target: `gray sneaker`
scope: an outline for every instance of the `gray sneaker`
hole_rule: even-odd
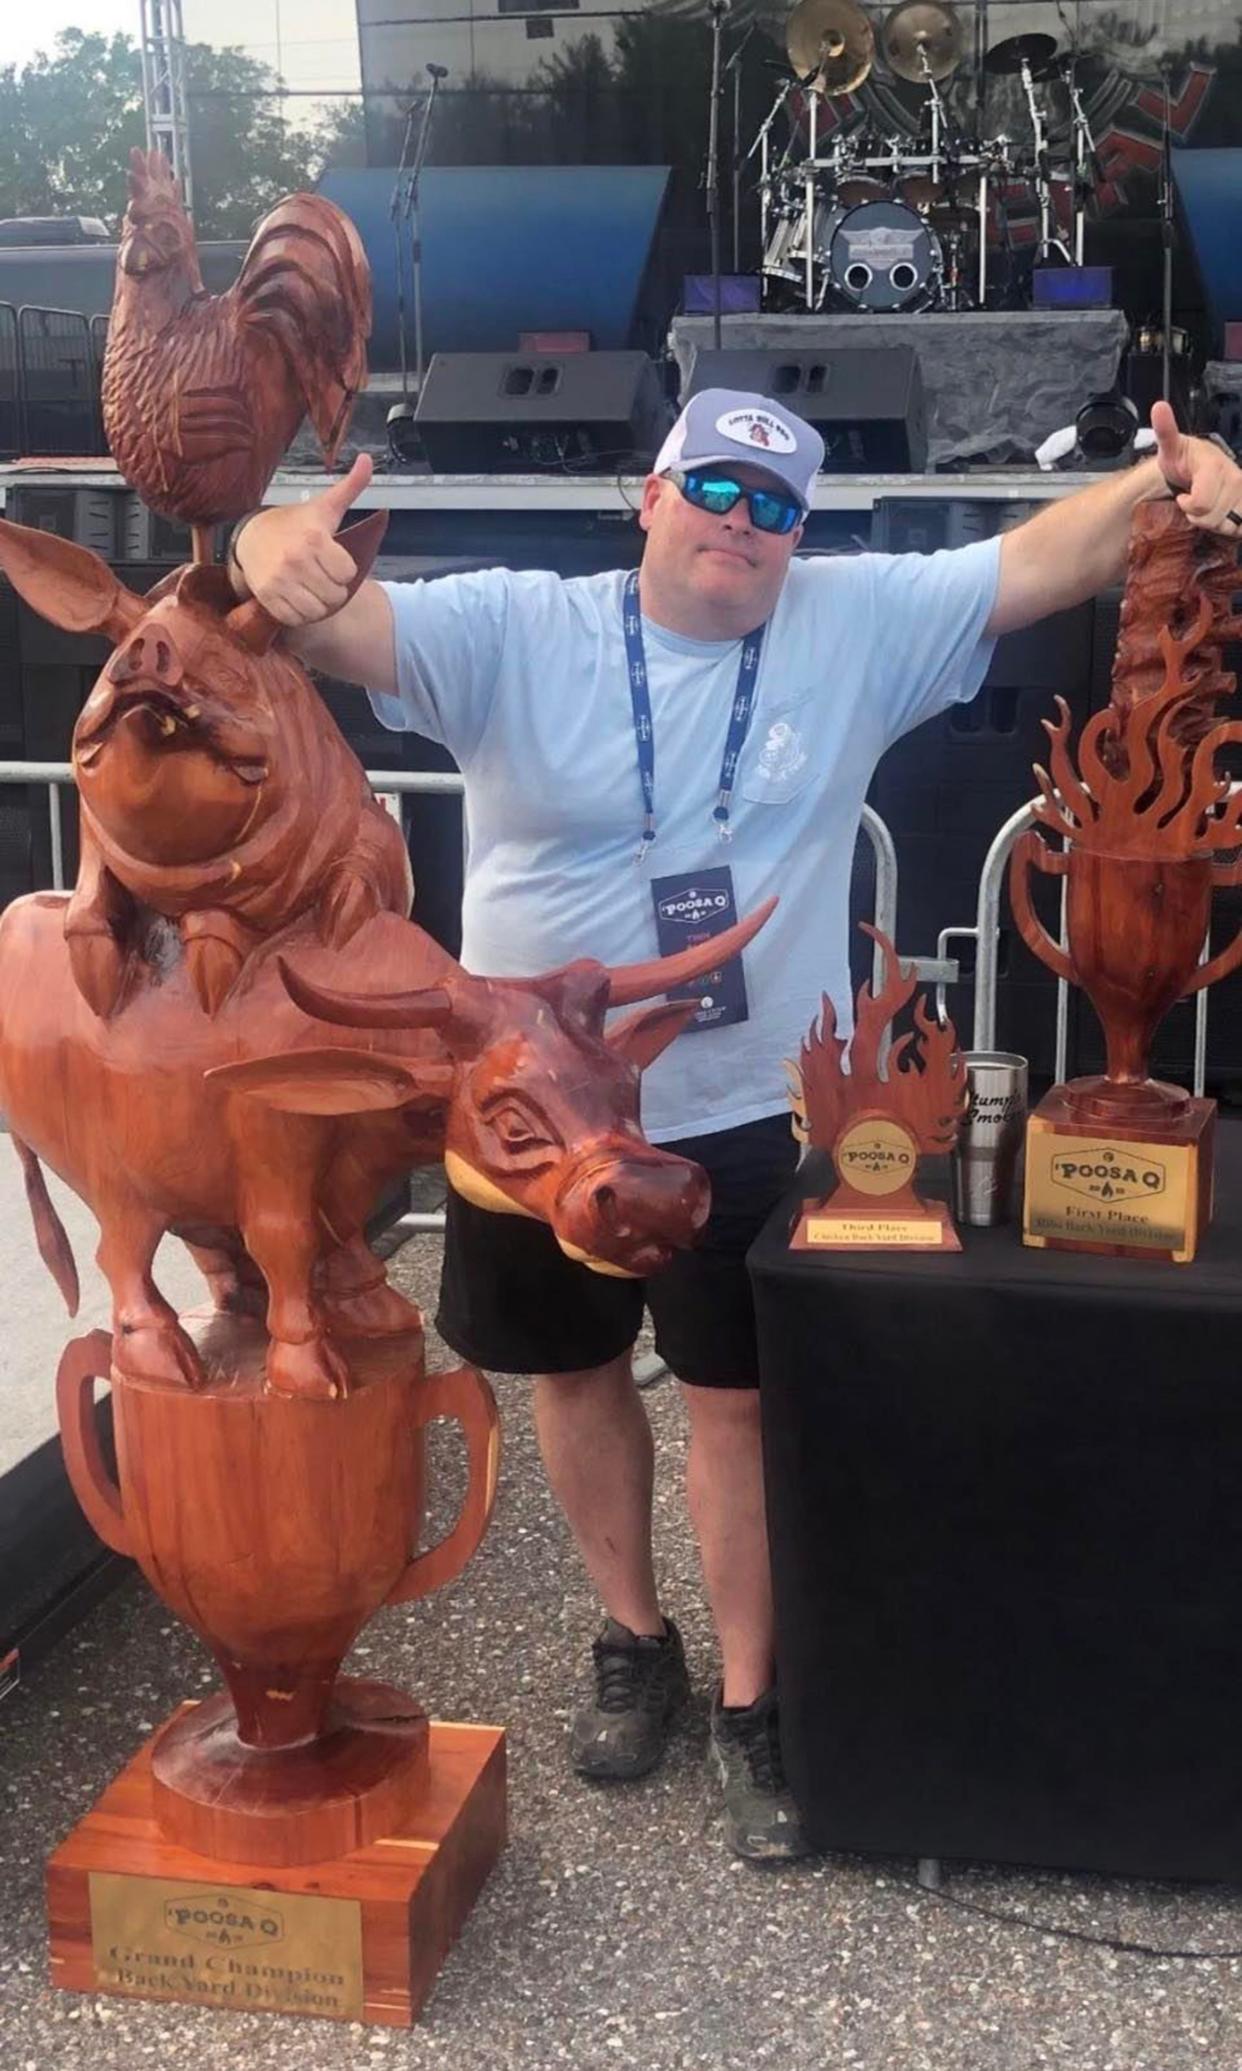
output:
[[[777,1692],[773,1687],[745,1708],[723,1708],[718,1690],[712,1704],[708,1763],[723,1787],[726,1834],[733,1853],[749,1861],[770,1863],[794,1860],[810,1852],[800,1817],[786,1781],[780,1745]]]
[[[689,1699],[690,1687],[680,1633],[668,1618],[664,1638],[637,1636],[615,1620],[608,1619],[592,1646],[596,1686],[595,1702],[578,1713],[571,1732],[571,1757],[577,1773],[596,1780],[638,1778],[653,1769],[663,1753],[671,1721]]]

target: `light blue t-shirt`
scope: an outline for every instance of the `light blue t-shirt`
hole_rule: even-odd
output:
[[[659,954],[650,879],[729,864],[740,916],[776,892],[781,905],[744,954],[749,1019],[683,1034],[643,1075],[642,1124],[653,1142],[713,1131],[781,1112],[788,1102],[784,1060],[794,1058],[827,992],[844,1028],[851,1024],[847,928],[851,865],[864,798],[879,756],[901,734],[980,687],[993,647],[983,633],[998,591],[999,540],[930,555],[795,558],[765,636],[752,718],[734,782],[731,842],[721,843],[712,816],[742,643],[702,643],[643,622],[654,732],[656,837],[645,866],[636,865],[643,811],[621,618],[624,572],[577,578],[495,569],[385,587],[395,616],[398,697],[371,694],[379,719],[444,744],[465,776],[468,847],[462,963],[481,976],[532,975],[585,955],[619,965]]]

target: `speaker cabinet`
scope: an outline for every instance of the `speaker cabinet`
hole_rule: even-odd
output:
[[[783,403],[818,430],[825,443],[824,473],[925,472],[927,457],[927,420],[920,366],[912,346],[896,345],[866,350],[854,348],[696,350],[681,401],[703,389],[715,387],[752,391]]]
[[[435,473],[531,472],[549,469],[577,472],[640,472],[651,463],[668,427],[669,414],[657,368],[647,355],[634,350],[580,353],[439,353],[433,357],[417,404],[416,425],[427,461]]]

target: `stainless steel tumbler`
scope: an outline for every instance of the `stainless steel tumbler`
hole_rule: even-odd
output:
[[[998,1052],[965,1052],[963,1056],[969,1091],[969,1104],[952,1161],[954,1217],[960,1222],[978,1228],[1007,1222],[1013,1214],[1018,1170],[1024,1145],[1028,1076],[1027,1060],[1017,1054]]]

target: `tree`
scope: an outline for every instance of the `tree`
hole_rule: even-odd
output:
[[[72,28],[59,34],[52,54],[41,53],[20,71],[13,65],[0,69],[0,215],[89,214],[117,223],[126,203],[126,170],[129,147],[145,142],[140,53],[129,36],[88,34]],[[186,49],[186,85],[190,122],[196,230],[200,238],[243,237],[280,195],[307,184],[316,153],[313,131],[285,124],[275,73],[241,52],[194,44]]]

